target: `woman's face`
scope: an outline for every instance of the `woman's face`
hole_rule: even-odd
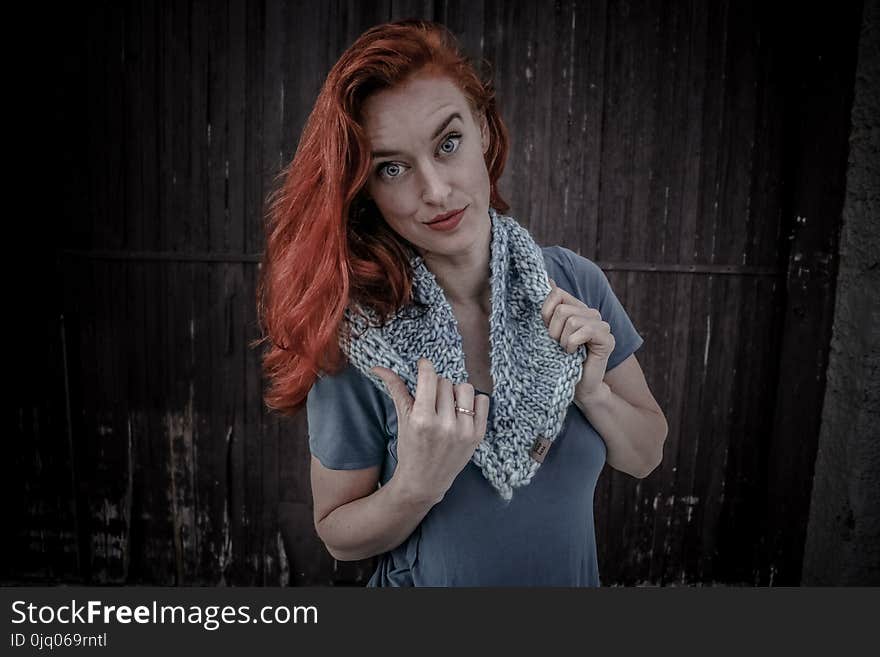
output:
[[[372,153],[372,168],[365,188],[392,229],[425,253],[455,255],[487,247],[492,232],[488,215],[490,184],[484,154],[488,147],[488,132],[483,118],[476,119],[468,101],[458,87],[447,77],[419,75],[396,87],[378,92],[368,98],[363,107],[364,126]],[[451,220],[432,227],[428,225],[444,215],[464,210]]]

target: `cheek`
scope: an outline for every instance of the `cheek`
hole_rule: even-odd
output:
[[[384,185],[379,183],[368,186],[368,191],[379,210],[388,222],[393,225],[400,222],[415,213],[418,207],[414,200],[414,196],[409,184],[402,183]]]
[[[461,168],[463,175],[462,180],[466,187],[476,193],[478,192],[483,193],[488,199],[489,189],[489,176],[487,167],[481,150],[476,152],[469,154],[467,165]]]

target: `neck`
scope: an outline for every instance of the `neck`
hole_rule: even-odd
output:
[[[450,304],[459,308],[478,308],[487,314],[491,311],[490,258],[491,225],[487,224],[484,239],[477,240],[471,249],[465,252],[451,255],[428,252],[422,254],[425,264],[435,277]]]

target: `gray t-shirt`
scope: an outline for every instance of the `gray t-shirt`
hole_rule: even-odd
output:
[[[579,409],[572,402],[562,428],[530,484],[514,489],[512,501],[504,502],[472,461],[461,471],[441,502],[435,505],[405,542],[382,556],[367,586],[599,586],[593,511],[594,488],[607,456],[604,442]],[[397,464],[397,419],[394,404],[351,364],[337,375],[318,378],[308,395],[307,410],[310,450],[329,469],[356,469],[381,465],[380,483],[389,481]],[[542,248],[548,275],[562,288],[602,314],[615,339],[615,348],[608,361],[607,370],[613,369],[636,350],[643,342],[600,268],[591,261],[561,246]],[[490,400],[490,420],[494,409],[494,400]]]

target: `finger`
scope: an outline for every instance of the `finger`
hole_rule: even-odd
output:
[[[384,382],[391,396],[397,412],[399,416],[408,414],[411,410],[413,406],[413,399],[406,385],[395,372],[387,368],[380,366],[376,366],[369,370]]]
[[[475,413],[474,420],[476,435],[481,439],[485,436],[487,428],[487,423],[490,404],[490,397],[484,394],[477,394],[474,399],[474,409]]]
[[[567,304],[573,305],[589,309],[590,307],[578,298],[572,294],[562,288],[557,286],[555,289],[558,291],[561,297],[561,302]]]
[[[580,309],[576,307],[566,304],[558,304],[555,309],[548,328],[548,332],[555,340],[559,341],[564,327],[568,320],[571,316],[578,313]]]
[[[426,358],[420,358],[418,362],[418,374],[416,394],[414,402],[414,408],[430,414],[436,413],[437,375],[430,360]]]
[[[587,318],[580,314],[576,313],[568,318],[564,325],[560,336],[559,343],[571,354],[581,342],[576,343],[572,347],[572,339],[574,334],[583,328],[599,322]]]
[[[475,391],[473,385],[468,383],[462,383],[454,387],[455,399],[455,406],[469,410],[474,410],[474,403]],[[474,426],[475,416],[471,416],[465,413],[457,413],[458,419],[458,423],[462,429],[468,429]]]
[[[587,358],[592,357],[602,360],[607,359],[613,350],[615,341],[611,333],[604,328],[604,323],[599,322],[586,326],[572,334],[568,342],[574,345],[571,354],[582,344],[586,344],[588,348]]]
[[[551,289],[551,291],[547,296],[542,305],[541,314],[545,326],[549,326],[551,320],[555,309],[558,304],[562,302],[561,288],[556,287]]]
[[[587,344],[589,343],[592,336],[593,336],[595,327],[588,324],[581,327],[562,340],[560,342],[568,353],[574,353],[580,345]]]
[[[455,401],[452,381],[443,377],[438,377],[437,383],[436,412],[441,419],[450,423],[454,422],[456,413],[454,409]]]

